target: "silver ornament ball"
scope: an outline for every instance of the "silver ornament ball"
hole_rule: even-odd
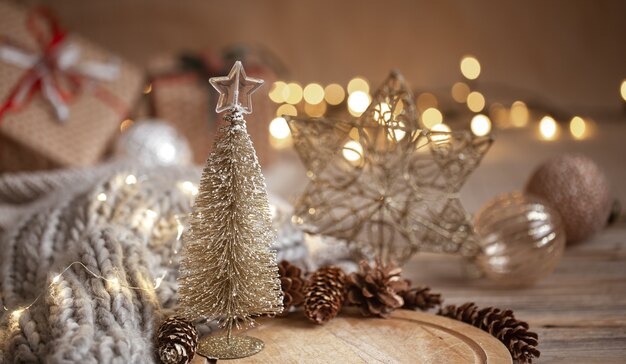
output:
[[[475,216],[475,229],[478,236],[481,249],[475,260],[478,266],[485,275],[490,279],[509,286],[529,285],[551,273],[557,266],[563,254],[565,246],[565,233],[559,214],[537,197],[518,192],[514,192],[499,196],[487,203]]]
[[[124,158],[134,160],[142,164],[149,165],[189,165],[192,161],[192,154],[187,140],[178,133],[175,128],[170,125],[166,122],[158,119],[142,119],[137,121],[127,130],[122,134],[115,145],[114,154],[116,158]]]

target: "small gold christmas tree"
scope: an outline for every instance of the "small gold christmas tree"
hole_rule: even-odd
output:
[[[275,254],[270,248],[275,239],[275,233],[272,227],[265,181],[247,130],[243,114],[251,113],[251,95],[264,81],[246,77],[242,65],[238,60],[227,77],[210,78],[210,82],[220,93],[216,112],[226,111],[224,119],[229,125],[223,127],[204,169],[192,214],[188,231],[184,236],[185,244],[182,253],[179,281],[180,306],[189,318],[217,319],[227,331],[226,336],[209,336],[199,343],[198,351],[200,355],[219,359],[245,357],[260,351],[263,347],[262,341],[252,337],[232,335],[233,326],[252,325],[254,316],[281,313],[283,300]]]

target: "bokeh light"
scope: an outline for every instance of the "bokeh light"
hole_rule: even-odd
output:
[[[287,86],[288,93],[287,97],[285,101],[290,104],[295,104],[299,103],[302,99],[303,93],[303,91],[300,85],[296,83],[288,83]]]
[[[516,127],[523,127],[527,125],[529,120],[529,111],[525,103],[521,101],[515,101],[512,105],[510,111],[510,120],[512,125]]]
[[[368,107],[370,103],[370,98],[368,94],[362,91],[355,91],[349,95],[348,100],[348,108],[351,115],[356,116],[360,116]]]
[[[297,110],[295,106],[288,104],[284,104],[280,106],[279,106],[276,111],[276,116],[281,116],[285,115],[292,116],[297,116]]]
[[[509,116],[508,109],[499,103],[494,103],[489,106],[489,115],[497,127],[502,128],[506,128],[510,127]]]
[[[286,139],[290,136],[290,130],[285,118],[281,117],[276,117],[271,121],[269,125],[269,129],[271,136],[279,140]]]
[[[379,123],[383,124],[383,123],[388,121],[391,120],[391,110],[389,104],[382,102],[384,103],[377,104],[374,109],[374,118],[379,121]]]
[[[484,136],[490,133],[492,127],[490,119],[486,115],[482,114],[477,114],[472,118],[470,127],[472,132],[477,136]]]
[[[570,132],[572,136],[576,139],[580,140],[585,138],[587,135],[587,127],[586,123],[584,119],[578,116],[574,116],[571,120],[569,126]]]
[[[452,86],[451,93],[453,98],[456,102],[461,103],[465,103],[467,99],[467,97],[471,91],[469,86],[466,83],[462,82],[457,82]]]
[[[272,101],[276,103],[284,103],[287,99],[289,95],[289,90],[286,83],[281,81],[274,82],[270,91],[269,96]]]
[[[305,101],[310,104],[315,105],[321,103],[324,99],[324,90],[322,86],[316,83],[311,83],[306,86],[303,91],[303,96]]]
[[[429,108],[437,108],[438,106],[438,101],[435,95],[431,93],[427,92],[425,92],[420,94],[417,98],[417,107],[420,112],[422,112]]]
[[[405,124],[401,122],[396,123],[398,126],[394,128],[389,129],[390,133],[387,134],[388,139],[398,141],[402,140],[405,136],[406,135],[406,131],[404,130],[405,126]]]
[[[345,92],[342,86],[338,84],[329,84],[324,88],[325,94],[324,96],[327,103],[331,105],[337,105],[344,101],[345,97]]]
[[[421,119],[423,126],[428,129],[432,129],[435,126],[443,122],[443,115],[438,109],[434,108],[430,108],[425,110],[422,114]]]
[[[478,112],[482,111],[485,106],[485,98],[480,92],[474,91],[467,96],[467,105],[470,110],[474,112]]]
[[[342,152],[342,154],[345,159],[351,162],[357,162],[361,160],[363,156],[363,149],[360,143],[354,140],[350,140],[345,143]]]
[[[351,94],[358,91],[364,92],[365,94],[369,93],[370,90],[368,82],[363,78],[359,77],[356,77],[349,81],[347,88],[349,94]]]
[[[621,96],[624,101],[626,101],[626,79],[621,82],[620,90]]]
[[[444,132],[448,133],[452,131],[451,130],[449,126],[445,124],[442,123],[434,125],[431,129],[431,131],[438,132]],[[449,140],[451,136],[447,135],[432,135],[431,138],[435,143],[440,144],[445,142]]]
[[[326,102],[321,102],[316,104],[312,104],[306,103],[304,107],[305,113],[311,117],[322,117],[325,113],[327,109],[327,105]]]
[[[542,138],[546,140],[552,140],[556,139],[558,132],[558,126],[555,120],[550,116],[544,116],[541,120],[539,124],[539,131]]]
[[[471,56],[466,56],[462,58],[460,64],[460,68],[463,75],[465,78],[472,80],[476,79],[480,75],[481,69],[480,63],[475,57]]]

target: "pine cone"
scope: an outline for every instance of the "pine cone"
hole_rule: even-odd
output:
[[[305,281],[302,275],[301,269],[285,260],[282,260],[278,266],[282,290],[284,295],[283,304],[283,315],[287,315],[291,307],[299,307],[304,301],[304,289]]]
[[[441,309],[437,314],[465,322],[481,329],[489,333],[503,342],[510,352],[513,358],[521,363],[532,363],[532,359],[540,356],[540,351],[536,349],[538,342],[538,335],[534,332],[528,331],[529,325],[525,322],[516,320],[511,310],[502,310],[493,307],[489,307],[479,310],[477,306],[472,302],[468,302],[458,307],[451,305]]]
[[[400,274],[402,269],[391,264],[385,267],[378,259],[372,269],[366,260],[360,262],[360,271],[351,274],[348,278],[348,289],[347,300],[349,304],[359,306],[362,314],[365,316],[373,316],[388,317],[391,312],[403,306],[404,302],[403,297],[398,293],[409,289],[408,281],[401,279]]]
[[[441,305],[443,301],[441,294],[431,293],[430,291],[430,287],[424,286],[420,286],[399,292],[404,301],[403,308],[415,310],[417,309],[425,311]],[[408,286],[411,285],[410,281],[406,280]]]
[[[318,324],[323,324],[334,318],[338,314],[342,307],[345,293],[346,275],[339,267],[322,267],[313,273],[305,290],[304,311],[307,318],[311,321]]]
[[[163,364],[186,364],[191,361],[196,351],[198,340],[198,336],[197,331],[193,323],[179,316],[171,316],[163,322],[158,331],[157,336],[157,349],[159,358]]]

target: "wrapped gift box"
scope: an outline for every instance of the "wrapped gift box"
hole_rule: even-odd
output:
[[[40,8],[26,9],[0,1],[0,171],[15,171],[88,165],[100,160],[136,97],[141,94],[143,76],[140,70],[79,36],[64,32],[50,13]]]

